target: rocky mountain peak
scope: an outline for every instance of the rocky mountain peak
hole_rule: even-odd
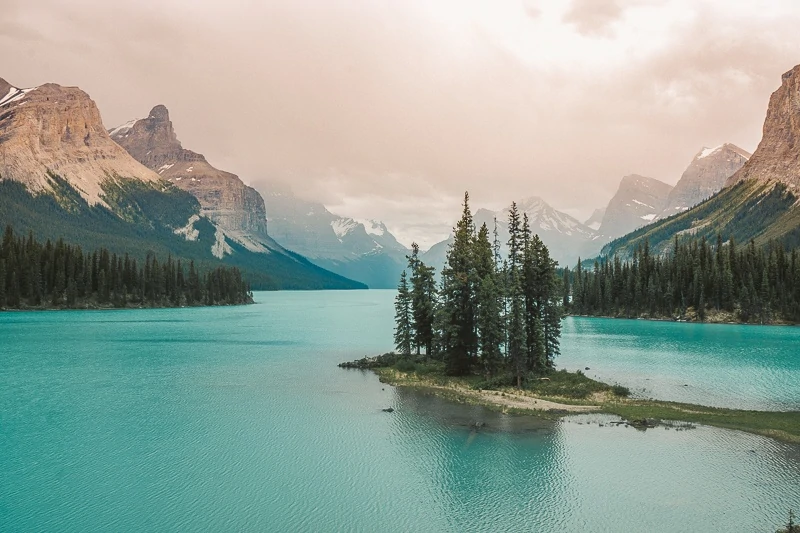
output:
[[[593,230],[597,230],[600,228],[604,216],[606,211],[606,207],[604,207],[595,209],[590,217],[583,224]]]
[[[267,231],[267,220],[264,200],[257,191],[245,185],[236,175],[213,167],[202,154],[183,148],[175,132],[167,107],[163,105],[155,105],[145,119],[133,120],[109,131],[112,138],[138,161],[154,171],[161,177],[194,195],[200,202],[203,214],[211,219],[232,238],[252,251],[266,252],[271,244]]]
[[[703,148],[695,156],[669,195],[666,205],[658,218],[665,218],[687,210],[715,194],[723,188],[727,180],[741,168],[747,162],[751,155],[746,151],[731,143],[726,143],[713,148]]]
[[[162,104],[157,104],[159,105],[154,106],[150,112],[147,118],[153,119],[154,122],[159,123],[168,123],[171,130],[172,126],[169,116],[169,112],[166,106]]]
[[[160,104],[152,108],[147,118],[133,120],[109,131],[111,138],[126,149],[136,160],[156,171],[165,164],[176,161],[193,161],[204,160],[203,156],[184,149],[178,139],[169,116],[169,112],[166,106]]]
[[[603,235],[611,239],[621,236],[653,221],[663,210],[672,189],[670,185],[655,179],[635,174],[623,177],[616,193],[609,203],[604,214],[603,219],[598,231]]]
[[[119,178],[131,178],[146,181],[159,181],[157,175],[137,162],[109,138],[96,105],[85,92],[76,87],[65,87],[50,83],[38,87],[19,89],[3,80],[0,88],[6,88],[0,98],[0,176],[4,179],[19,181],[32,191],[46,191],[51,189],[52,183],[47,173],[56,174],[67,181],[91,204],[103,203],[103,182]]]
[[[762,139],[752,156],[744,166],[726,182],[726,187],[745,180],[778,181],[793,187],[800,187],[800,64],[783,74],[781,86],[771,95],[763,128]]]

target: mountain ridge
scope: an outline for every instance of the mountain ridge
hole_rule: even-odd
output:
[[[238,266],[248,277],[254,288],[278,289],[283,288],[365,288],[360,284],[329,272],[286,250],[280,253],[258,254],[226,236],[222,228],[203,215],[200,203],[193,195],[177,187],[137,161],[111,138],[103,124],[99,110],[88,94],[76,87],[64,87],[51,83],[28,89],[20,89],[2,79],[0,102],[0,225],[10,225],[19,233],[33,232],[40,240],[64,238],[86,248],[104,247],[118,254],[130,253],[141,259],[151,252],[196,262],[209,268],[223,264]]]
[[[648,242],[652,250],[661,253],[670,252],[675,236],[714,239],[718,233],[726,243],[731,239],[741,242],[751,240],[758,245],[765,245],[771,240],[777,240],[791,247],[800,246],[800,199],[797,194],[800,183],[800,154],[797,143],[800,138],[800,64],[782,76],[780,87],[771,95],[763,127],[763,136],[756,150],[740,169],[728,178],[723,189],[695,207],[633,232],[608,244],[601,252],[601,256],[629,258],[636,247]]]

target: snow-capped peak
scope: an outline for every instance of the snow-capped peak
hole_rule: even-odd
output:
[[[331,226],[334,232],[339,239],[343,238],[344,236],[348,234],[360,224],[354,220],[350,218],[338,218],[330,222]]]
[[[367,234],[375,236],[382,236],[386,233],[387,229],[385,225],[382,222],[370,219],[356,219],[356,223],[357,222],[363,225]]]
[[[702,159],[711,155],[719,150],[725,146],[724,144],[713,148],[706,148],[705,146],[697,156],[696,159]]]

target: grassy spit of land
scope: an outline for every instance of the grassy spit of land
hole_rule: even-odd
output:
[[[618,385],[611,385],[594,380],[580,372],[554,371],[545,376],[528,379],[523,389],[511,386],[507,378],[501,377],[490,379],[477,375],[455,377],[446,375],[443,363],[388,354],[344,363],[339,367],[374,371],[381,382],[400,387],[410,387],[423,389],[455,402],[480,405],[506,413],[531,415],[548,418],[558,418],[568,414],[593,412],[617,415],[634,427],[653,427],[660,424],[677,422],[707,425],[753,433],[792,443],[800,443],[800,411],[784,412],[738,410],[672,402],[629,398],[629,389]]]

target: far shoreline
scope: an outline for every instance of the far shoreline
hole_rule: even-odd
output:
[[[795,327],[800,326],[800,323],[780,321],[765,323],[744,322],[715,320],[707,320],[679,319],[664,317],[632,317],[604,315],[585,315],[568,313],[564,316],[568,317],[596,319],[598,318],[620,320],[662,322],[705,325],[730,325],[753,326],[761,327],[764,326],[782,326]]]

